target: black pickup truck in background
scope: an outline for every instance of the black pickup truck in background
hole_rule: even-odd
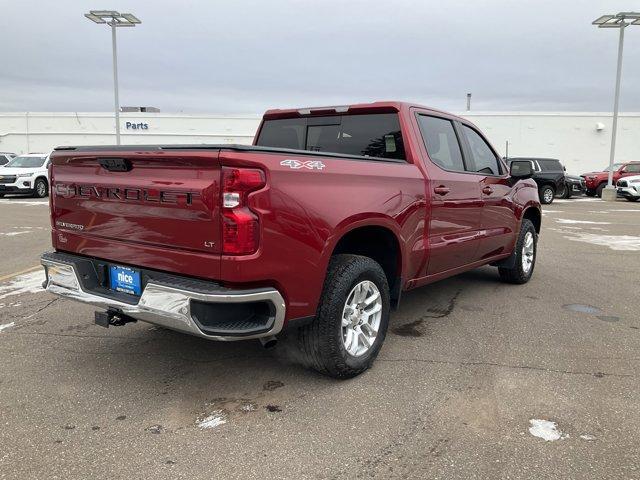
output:
[[[545,158],[520,157],[516,158],[512,157],[505,160],[510,164],[513,160],[528,160],[532,162],[534,166],[534,172],[533,178],[538,186],[540,202],[543,204],[551,204],[555,196],[559,196],[563,198],[569,198],[571,195],[569,188],[573,190],[573,183],[569,178],[569,183],[565,178],[565,169],[559,160],[555,159]]]

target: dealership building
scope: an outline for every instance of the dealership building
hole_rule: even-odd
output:
[[[569,173],[577,174],[601,169],[608,164],[611,135],[612,115],[608,113],[588,112],[465,112],[460,114],[479,126],[502,155],[507,154],[507,141],[509,156],[551,157],[561,159]],[[56,146],[115,144],[114,113],[58,112],[54,113],[34,112],[14,113],[0,113],[0,152],[26,153],[31,152],[48,152]],[[231,115],[173,114],[147,111],[143,112],[124,112],[120,114],[122,144],[250,144],[260,121],[260,115]],[[640,113],[623,113],[619,116],[616,161],[640,160]]]

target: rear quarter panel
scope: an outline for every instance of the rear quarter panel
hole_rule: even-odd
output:
[[[321,293],[329,259],[336,244],[345,233],[360,226],[378,225],[386,227],[395,234],[403,251],[402,260],[403,277],[411,279],[424,256],[425,200],[425,181],[420,171],[414,164],[337,158],[333,157],[221,151],[220,164],[234,166],[256,166],[264,169],[268,177],[267,187],[249,196],[252,208],[261,214],[262,241],[260,249],[251,256],[222,256],[221,277],[226,282],[241,284],[273,285],[283,293],[288,303],[287,319],[314,315]],[[286,160],[319,161],[325,166],[321,169],[293,168],[280,163]]]

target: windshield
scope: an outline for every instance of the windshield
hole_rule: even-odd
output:
[[[5,165],[5,167],[10,168],[35,168],[43,166],[46,158],[45,156],[18,156]]]
[[[607,172],[611,170],[613,171],[617,171],[623,164],[624,163],[614,163],[612,166],[604,168],[603,171]]]

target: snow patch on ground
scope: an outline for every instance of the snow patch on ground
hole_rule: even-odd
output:
[[[11,296],[26,293],[35,293],[44,291],[42,288],[42,284],[45,279],[43,270],[36,270],[36,271],[15,277],[10,281],[8,283],[0,284],[0,300]]]
[[[554,441],[567,437],[562,432],[557,429],[557,423],[551,421],[539,419],[532,419],[528,421],[530,424],[529,433],[532,435],[543,439],[546,441]]]
[[[566,219],[562,218],[557,218],[559,219],[555,219],[555,221],[561,224],[582,224],[603,225],[610,225],[610,223],[608,222],[600,222],[581,220]]]
[[[591,233],[575,233],[570,236],[565,234],[564,238],[570,240],[608,247],[613,250],[620,251],[640,251],[640,237],[636,236],[622,235],[607,235]]]
[[[211,414],[197,421],[197,427],[204,429],[211,429],[227,423],[226,416],[222,410],[217,410]]]
[[[0,325],[0,332],[2,332],[4,330],[12,327],[15,326],[15,322],[11,322],[7,324]]]
[[[8,237],[24,234],[30,233],[30,232],[26,230],[21,230],[23,231],[7,232],[0,232],[0,236],[10,236]]]
[[[580,435],[580,438],[586,441],[595,441],[596,439],[596,437],[592,435],[586,434],[582,435]]]

